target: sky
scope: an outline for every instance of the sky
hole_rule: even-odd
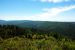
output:
[[[27,20],[42,21],[60,21],[67,22],[65,21],[70,22],[75,22],[75,0],[0,0],[0,20]]]

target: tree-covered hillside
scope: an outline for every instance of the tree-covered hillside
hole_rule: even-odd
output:
[[[32,28],[38,30],[40,30],[44,32],[55,32],[65,36],[65,35],[69,37],[70,38],[75,39],[74,35],[75,37],[75,22],[57,22],[43,21],[34,21],[22,20],[8,21],[2,21],[1,19],[0,24],[3,25],[15,25],[22,28]]]
[[[75,41],[74,37],[75,39],[74,35],[73,38],[68,38],[70,37],[68,33],[68,35],[60,34],[59,32],[55,32],[51,31],[49,32],[45,31],[32,28],[24,28],[13,25],[0,25],[0,50],[75,50]],[[73,32],[72,35],[74,34]]]

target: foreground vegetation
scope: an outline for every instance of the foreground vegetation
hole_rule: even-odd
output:
[[[0,28],[0,50],[75,50],[75,40],[67,37],[67,36],[62,35],[58,33],[52,32],[44,32],[40,30],[32,29],[28,28],[30,29],[26,28],[21,28],[11,25],[1,25]]]

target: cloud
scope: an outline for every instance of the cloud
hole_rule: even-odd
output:
[[[67,2],[72,0],[40,0],[38,1],[45,2],[51,2],[55,3],[62,2]]]
[[[36,20],[48,20],[56,18],[58,18],[58,15],[66,11],[68,11],[72,9],[75,9],[75,5],[71,6],[69,6],[56,8],[44,8],[42,11],[44,12],[40,14],[35,15],[37,16],[32,16],[32,20],[34,18]]]
[[[35,15],[31,16],[21,16],[23,17],[17,16],[10,16],[4,17],[0,17],[0,19],[11,20],[33,20],[46,21],[65,21],[63,20],[67,21],[71,19],[72,21],[72,19],[75,20],[71,17],[67,17],[63,16],[64,17],[58,15],[60,15],[61,14],[65,12],[65,11],[69,11],[73,9],[75,9],[75,5],[70,5],[72,6],[60,7],[50,8],[46,8],[42,9],[42,13],[39,14],[39,13]],[[66,14],[66,16],[67,16],[67,15]]]
[[[62,12],[70,10],[75,8],[75,5],[71,6],[69,6],[56,8],[45,8],[42,10],[46,13],[43,14],[48,14],[50,16],[54,16]]]

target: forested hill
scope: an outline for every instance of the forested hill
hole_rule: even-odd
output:
[[[75,37],[75,22],[58,22],[44,21],[34,21],[22,20],[8,21],[2,21],[1,19],[0,24],[1,25],[14,25],[24,28],[32,28],[38,30],[40,30],[46,32],[52,32],[59,33],[65,35],[70,36],[70,37],[75,39],[74,35]]]
[[[18,20],[10,21],[6,21],[0,20],[0,24],[3,25],[16,25],[22,27],[29,27],[42,29],[42,28],[46,29],[46,28],[51,29],[58,28],[56,27],[61,28],[62,28],[75,27],[75,22],[59,22],[47,21],[34,21],[22,20]]]
[[[0,24],[0,50],[75,50],[75,23],[73,22],[55,22],[41,21],[2,21],[1,19]]]

